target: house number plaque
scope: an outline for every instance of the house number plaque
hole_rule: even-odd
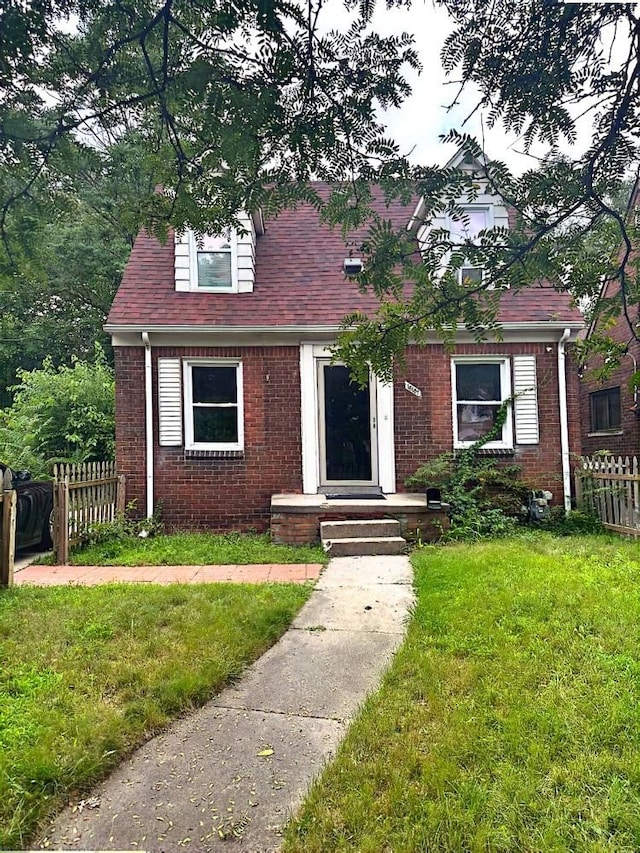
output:
[[[418,398],[422,396],[422,390],[407,381],[405,381],[405,389]]]

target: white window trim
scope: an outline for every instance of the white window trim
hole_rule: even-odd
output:
[[[473,203],[460,205],[464,212],[478,210],[486,212],[485,228],[480,230],[490,230],[495,227],[494,212],[494,205],[485,203]],[[456,271],[458,283],[462,286],[463,282],[462,272],[463,268],[469,268],[480,269],[483,283],[486,275],[486,271],[484,267],[476,267],[465,258],[465,261],[460,269]],[[451,233],[453,228],[459,220],[455,220],[449,215],[447,215],[446,222],[447,230]],[[492,284],[488,289],[494,289],[496,285]],[[475,238],[471,238],[471,242],[475,242]],[[457,243],[455,245],[462,245]]]
[[[193,231],[189,231],[190,284],[190,291],[209,293],[238,293],[238,239],[236,229],[230,229],[229,240],[231,248],[231,285],[228,287],[202,287],[198,285],[198,242]]]
[[[243,394],[243,365],[239,359],[202,359],[195,358],[183,360],[183,369],[184,405],[185,450],[244,450],[244,417]],[[195,442],[194,434],[192,375],[191,370],[193,366],[202,367],[236,367],[238,442]]]
[[[511,378],[510,359],[506,357],[478,356],[454,356],[451,361],[451,391],[454,449],[464,449],[472,446],[476,441],[459,441],[458,434],[456,384],[456,365],[473,364],[500,364],[500,381],[502,402],[511,397]],[[489,449],[513,450],[513,407],[510,403],[505,423],[503,427],[501,440],[488,442],[483,446]]]
[[[463,270],[468,269],[476,269],[480,271],[481,275],[481,281],[484,282],[486,271],[484,267],[474,267],[469,263],[465,263],[462,267],[457,270],[458,282],[459,284],[463,285]]]
[[[491,230],[494,226],[494,205],[485,203],[480,204],[468,203],[459,205],[464,212],[468,212],[480,210],[486,212],[486,226],[483,230]],[[455,220],[449,215],[447,215],[447,229],[452,235],[452,229],[459,220]],[[473,243],[475,238],[471,238]]]

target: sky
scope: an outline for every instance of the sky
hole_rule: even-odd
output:
[[[409,154],[412,162],[424,165],[444,165],[455,152],[455,146],[444,146],[438,138],[453,128],[474,135],[483,146],[489,159],[501,159],[516,175],[536,166],[537,158],[524,153],[519,139],[499,126],[490,129],[483,125],[479,111],[467,123],[462,125],[477,103],[473,88],[466,89],[459,104],[451,110],[446,110],[457,94],[458,86],[448,80],[441,66],[440,52],[446,38],[453,28],[448,15],[442,7],[433,5],[432,0],[413,0],[411,7],[386,9],[384,3],[378,3],[371,26],[383,35],[400,34],[405,31],[412,33],[423,69],[419,76],[412,73],[407,75],[414,92],[400,110],[387,111],[381,115],[390,135],[400,144],[402,153]],[[324,25],[327,29],[346,27],[350,17],[344,9],[342,0],[330,0],[324,10],[326,14]],[[582,127],[583,141],[590,140],[590,126],[584,121]],[[541,148],[536,148],[535,155],[544,153]]]

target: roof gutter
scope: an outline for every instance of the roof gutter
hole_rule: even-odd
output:
[[[150,338],[148,331],[142,331],[141,336],[145,351],[145,447],[146,469],[146,518],[152,518],[154,510],[154,469],[153,424],[152,377],[152,355]]]
[[[565,345],[571,334],[571,328],[565,328],[559,340],[557,349],[558,367],[558,381],[561,449],[564,508],[567,514],[571,509],[571,490],[568,421],[566,377],[566,358]]]
[[[191,324],[159,324],[155,325],[143,324],[108,323],[103,327],[106,333],[139,333],[145,331],[149,333],[187,333],[191,334],[216,333],[252,333],[329,334],[334,335],[345,328],[339,324],[327,324],[255,325]],[[541,321],[539,322],[507,322],[498,324],[500,329],[506,331],[553,331],[569,329],[576,332],[584,327],[584,322],[567,322]],[[464,324],[458,324],[457,331],[462,332],[466,331]]]

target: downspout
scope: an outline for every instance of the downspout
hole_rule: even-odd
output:
[[[628,351],[627,355],[632,359],[634,375],[636,375],[638,370],[637,361],[635,357],[632,352]],[[638,385],[634,383],[633,388],[633,392],[634,408],[637,407],[638,401]]]
[[[145,349],[145,437],[146,459],[146,518],[152,518],[154,509],[154,460],[153,437],[153,409],[152,386],[152,357],[151,344],[148,332],[142,332],[142,339]]]
[[[570,335],[570,328],[565,328],[559,341],[557,353],[558,359],[558,380],[561,448],[562,470],[564,504],[565,514],[571,511],[571,492],[570,469],[569,442],[567,407],[566,366],[565,344]]]

